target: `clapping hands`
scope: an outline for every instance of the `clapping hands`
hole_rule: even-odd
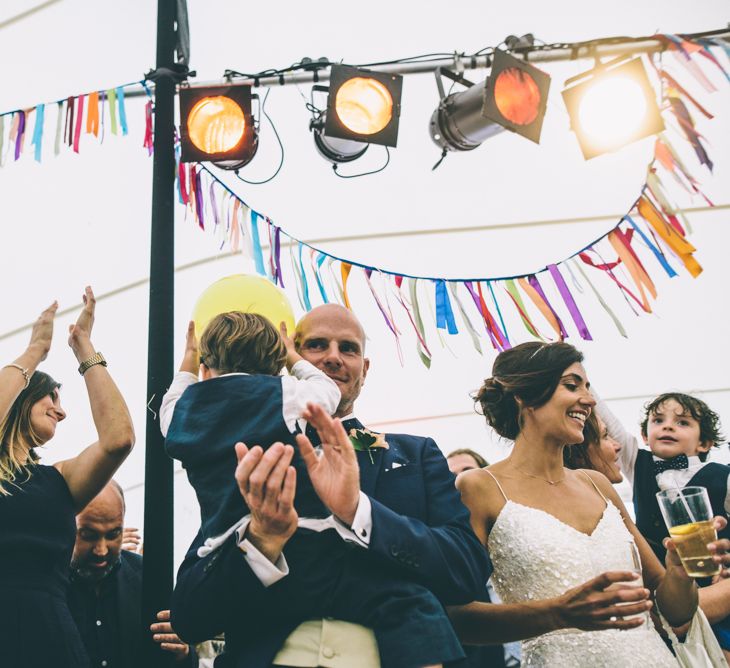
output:
[[[297,444],[316,493],[328,509],[343,522],[349,526],[353,523],[359,502],[360,488],[358,461],[354,448],[339,419],[332,419],[320,405],[309,403],[302,417],[316,429],[322,442],[320,454],[316,452],[309,439],[301,433],[296,436]]]
[[[58,302],[54,301],[51,305],[42,312],[34,324],[32,329],[31,336],[28,348],[37,354],[38,363],[46,358],[51,346],[53,332],[54,320],[58,307]]]

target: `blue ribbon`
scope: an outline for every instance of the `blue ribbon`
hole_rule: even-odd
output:
[[[117,101],[119,113],[119,119],[123,135],[128,135],[128,129],[124,97],[124,91],[123,87],[117,87],[116,90]]]
[[[447,329],[449,334],[457,334],[458,331],[450,301],[444,280],[438,280],[436,283],[435,295],[436,307],[436,320],[437,328],[442,329]]]
[[[328,256],[320,252],[317,261],[317,267],[315,270],[315,276],[324,304],[329,303],[327,296],[320,274],[320,270],[323,263]]]
[[[299,247],[299,268],[302,281],[302,295],[306,310],[310,311],[312,307],[309,297],[308,285],[302,258],[303,246],[300,242]]]
[[[252,247],[256,270],[261,275],[266,276],[267,274],[265,269],[262,250],[259,236],[258,225],[259,214],[253,210],[251,210],[251,221]]]
[[[36,108],[36,117],[32,141],[35,148],[34,157],[37,162],[41,162],[42,150],[42,142],[44,122],[44,114],[45,104],[39,104]]]
[[[673,269],[660,249],[656,247],[648,237],[641,229],[635,221],[628,215],[623,218],[628,222],[629,222],[652,252],[670,277],[674,277],[678,275]]]

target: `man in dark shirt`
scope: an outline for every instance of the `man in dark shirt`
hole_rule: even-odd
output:
[[[125,506],[123,492],[116,482],[112,481],[102,491],[76,518],[77,532],[71,566],[71,585],[69,593],[69,604],[94,668],[137,668],[155,660],[150,655],[156,653],[159,661],[148,665],[167,665],[162,656],[172,656],[184,667],[197,665],[193,651],[174,634],[169,623],[169,610],[161,611],[158,616],[159,621],[148,630],[142,627],[141,610],[142,556],[121,549],[122,545]],[[150,633],[156,644],[150,643]]]

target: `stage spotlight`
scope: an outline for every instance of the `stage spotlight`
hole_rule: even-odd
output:
[[[322,143],[329,142],[329,138],[348,140],[352,143],[377,144],[396,147],[397,139],[403,76],[376,72],[342,65],[333,65],[331,69],[327,110],[323,118],[323,128],[319,136]],[[358,150],[351,146],[345,149],[345,154],[352,155]]]
[[[181,158],[182,162],[196,162],[209,161],[224,169],[238,169],[248,164],[255,155],[258,145],[258,131],[251,112],[251,87],[247,85],[231,85],[214,87],[181,87],[179,92],[180,102]]]
[[[561,91],[570,117],[571,129],[575,132],[585,159],[589,159],[604,153],[615,151],[630,143],[662,131],[664,124],[656,100],[656,95],[639,57],[626,62],[623,56],[619,63],[613,61],[569,79],[566,84],[581,81]]]
[[[475,84],[449,72],[439,72],[469,87],[465,90],[445,97],[438,73],[437,79],[442,100],[430,119],[430,133],[434,142],[444,150],[464,151],[474,149],[488,138],[507,129],[538,143],[546,107],[550,81],[550,76],[526,62],[498,49],[495,53],[490,76],[483,84]]]
[[[312,120],[310,124],[310,129],[313,133],[316,149],[323,157],[334,164],[350,162],[359,158],[366,152],[369,144],[349,139],[343,139],[336,137],[329,137],[324,134],[324,130],[326,119],[326,112],[324,112],[321,117]]]

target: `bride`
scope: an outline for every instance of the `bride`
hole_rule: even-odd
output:
[[[473,528],[489,552],[494,566],[493,585],[506,604],[523,604],[554,597],[607,570],[630,570],[630,542],[638,549],[644,586],[652,593],[655,605],[671,626],[680,627],[692,618],[699,602],[695,582],[687,576],[675,551],[669,547],[665,571],[631,520],[610,482],[596,471],[570,470],[563,467],[563,448],[568,444],[583,442],[583,426],[594,405],[580,352],[567,343],[542,344],[531,341],[501,353],[495,360],[492,377],[486,380],[476,396],[488,423],[504,438],[515,440],[510,457],[487,468],[463,473],[457,480],[464,502],[471,510]],[[677,662],[650,622],[638,625],[643,616],[631,621],[638,626],[595,631],[564,629],[523,641],[523,666],[628,668],[632,666],[677,667]]]

